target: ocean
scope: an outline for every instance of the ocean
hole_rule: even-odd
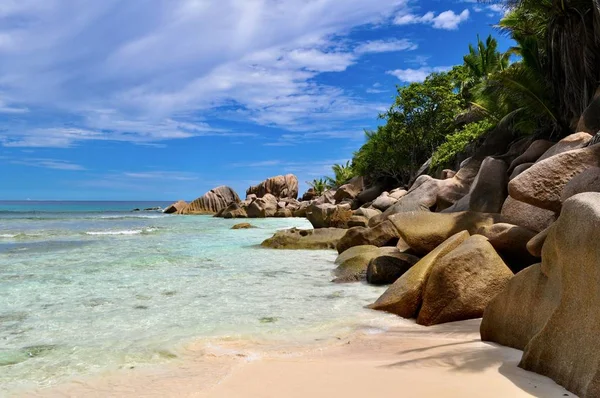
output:
[[[358,283],[341,285],[330,283],[336,253],[332,251],[280,251],[261,248],[260,243],[278,230],[292,227],[311,228],[308,220],[295,218],[249,220],[257,229],[231,230],[232,225],[246,220],[227,220],[204,216],[176,216],[142,209],[168,206],[163,202],[6,202],[0,202],[0,396],[27,388],[42,388],[83,376],[134,366],[154,365],[178,360],[181,347],[204,341],[214,347],[221,341],[278,341],[301,344],[343,336],[361,329],[380,330],[391,322],[390,316],[364,309],[386,289]]]

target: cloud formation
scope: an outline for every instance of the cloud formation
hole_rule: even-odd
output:
[[[421,16],[408,12],[401,12],[395,17],[394,22],[397,25],[426,24],[430,24],[434,29],[452,30],[456,30],[460,24],[468,20],[470,16],[470,11],[467,8],[457,15],[454,11],[450,10],[442,12],[437,15],[431,11]]]
[[[349,119],[360,119],[372,114],[374,106],[338,88],[315,82],[315,77],[322,73],[344,71],[365,54],[414,50],[417,44],[405,39],[376,40],[350,45],[342,39],[355,27],[389,20],[407,1],[383,0],[375,2],[363,0],[291,0],[283,2],[273,0],[208,2],[195,0],[179,0],[74,2],[66,0],[22,0],[3,2],[0,12],[0,112],[10,117],[0,124],[0,143],[5,146],[33,146],[69,147],[86,140],[109,140],[147,143],[205,135],[224,135],[233,133],[211,125],[202,116],[217,113],[224,117],[242,118],[260,125],[274,126],[295,131],[307,125],[327,125],[335,129]],[[11,118],[26,112],[60,115],[70,127],[45,121],[37,124]],[[439,15],[433,25],[443,24]]]
[[[443,72],[448,71],[451,67],[434,67],[424,66],[417,69],[398,69],[386,72],[388,74],[397,77],[400,81],[408,83],[421,82],[425,80],[427,76],[434,72]]]

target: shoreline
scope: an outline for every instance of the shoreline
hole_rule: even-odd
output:
[[[408,322],[379,333],[371,333],[361,330],[346,338],[321,344],[304,344],[299,347],[278,347],[239,341],[224,342],[210,352],[205,344],[193,344],[188,347],[189,354],[184,359],[168,364],[128,370],[111,371],[98,376],[76,379],[48,388],[24,391],[17,396],[27,397],[83,396],[90,397],[137,397],[170,396],[211,398],[232,397],[363,397],[367,394],[383,397],[397,397],[399,393],[417,397],[475,397],[483,394],[487,397],[550,397],[575,396],[548,378],[517,368],[522,351],[483,342],[479,339],[479,319],[425,328]]]

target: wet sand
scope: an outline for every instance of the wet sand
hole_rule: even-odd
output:
[[[361,332],[332,344],[288,347],[232,342],[223,343],[216,347],[198,343],[189,347],[185,358],[163,366],[122,370],[87,379],[80,379],[46,389],[41,389],[21,395],[29,397],[194,397],[211,398],[340,397],[349,398],[380,397],[462,397],[552,397],[575,396],[545,377],[517,368],[522,352],[479,340],[479,319],[427,328],[407,323],[382,333],[369,333]]]

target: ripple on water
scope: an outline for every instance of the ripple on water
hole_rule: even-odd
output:
[[[33,345],[31,346],[24,347],[18,350],[0,350],[0,366],[6,366],[15,365],[26,361],[30,359],[44,356],[57,349],[59,347],[56,345]]]
[[[307,341],[314,335],[329,335],[328,330],[345,330],[350,319],[360,317],[367,322],[376,316],[362,308],[381,294],[382,289],[353,285],[342,286],[329,284],[335,251],[273,252],[256,246],[279,228],[310,226],[306,220],[271,219],[254,221],[259,228],[241,234],[228,230],[235,222],[207,217],[168,217],[143,221],[138,219],[86,220],[65,218],[65,220],[36,221],[34,226],[24,220],[14,223],[6,233],[15,234],[28,229],[58,231],[59,236],[44,236],[34,239],[4,238],[0,240],[0,297],[11,297],[0,301],[0,395],[10,395],[12,389],[27,383],[43,385],[105,369],[162,362],[174,358],[178,348],[198,338],[219,339],[229,335],[234,340],[289,339]],[[149,233],[88,235],[84,232],[136,231],[157,228]]]
[[[4,329],[9,327],[14,326],[23,322],[29,317],[29,313],[22,311],[15,311],[17,312],[12,312],[0,314],[0,327]]]

